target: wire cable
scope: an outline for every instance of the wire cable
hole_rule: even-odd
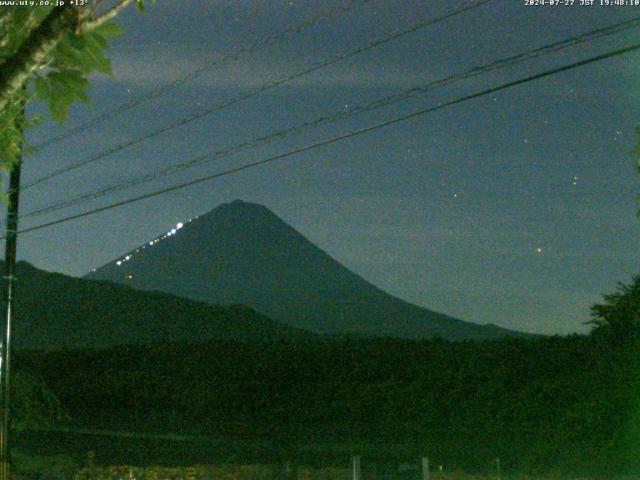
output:
[[[216,173],[198,178],[169,187],[97,208],[20,230],[18,233],[26,233],[39,230],[130,204],[146,199],[151,198],[226,176],[273,162],[357,136],[425,115],[426,114],[523,84],[621,55],[640,50],[640,43],[592,57],[513,81],[434,106],[359,129],[337,136],[304,146],[273,156]]]
[[[105,112],[85,122],[58,135],[49,138],[34,146],[33,148],[42,149],[84,131],[117,115],[132,109],[151,100],[161,96],[179,86],[189,82],[215,68],[224,66],[233,61],[238,60],[241,56],[254,53],[260,50],[264,47],[282,42],[287,36],[301,33],[324,20],[336,18],[358,6],[366,4],[372,0],[356,0],[345,6],[334,7],[325,12],[310,18],[299,24],[287,28],[280,33],[268,36],[251,46],[242,48],[233,53],[223,57],[219,61],[204,65],[183,76],[176,78],[166,85],[139,96],[119,106]]]
[[[363,105],[356,105],[349,109],[324,116],[258,138],[207,154],[118,183],[90,192],[84,193],[26,213],[20,217],[25,218],[43,215],[112,193],[137,186],[193,167],[274,142],[307,129],[346,118],[365,111],[371,111],[406,100],[414,96],[426,93],[432,89],[477,76],[495,70],[511,66],[574,46],[640,26],[640,15],[629,20],[586,32],[568,39],[556,42],[492,62],[483,66],[475,67],[461,73],[448,76],[411,89],[378,99]]]
[[[75,164],[61,168],[25,184],[23,191],[64,174],[106,158],[115,153],[149,139],[183,126],[210,114],[267,91],[319,70],[346,60],[386,44],[422,29],[479,7],[493,0],[479,0],[469,5],[459,7],[446,14],[437,16],[413,25],[407,29],[399,30],[391,34],[371,42],[363,46],[321,62],[316,63],[304,69],[290,75],[268,83],[246,93],[241,94],[221,103],[214,104],[204,110],[182,118],[172,123],[135,138],[116,145]]]

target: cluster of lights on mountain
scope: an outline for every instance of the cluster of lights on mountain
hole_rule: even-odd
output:
[[[180,222],[173,228],[163,235],[145,244],[138,248],[133,252],[129,253],[124,257],[116,261],[116,265],[119,266],[132,259],[136,253],[140,253],[141,250],[152,247],[161,241],[175,235],[178,231],[184,227],[184,223]],[[187,224],[198,218],[197,216],[194,218],[190,218],[187,222]],[[92,270],[95,271],[95,269]]]

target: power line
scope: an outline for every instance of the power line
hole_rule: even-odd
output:
[[[350,11],[357,5],[364,5],[372,0],[358,0],[347,5],[334,7],[323,13],[310,18],[299,24],[287,28],[280,33],[268,36],[249,47],[240,48],[235,52],[224,57],[216,62],[206,64],[183,76],[177,78],[166,85],[139,96],[128,102],[124,103],[56,136],[49,138],[33,147],[37,149],[42,149],[82,132],[115,116],[132,109],[151,100],[161,96],[177,87],[186,83],[217,67],[222,67],[233,61],[238,60],[241,56],[254,53],[267,46],[281,42],[288,36],[300,33],[324,20],[335,18]]]
[[[600,61],[635,51],[640,49],[640,43],[596,56],[590,58],[513,81],[472,94],[406,115],[366,127],[344,134],[291,150],[287,152],[213,174],[198,178],[179,184],[91,210],[69,216],[53,221],[20,230],[18,233],[26,233],[46,228],[140,201],[218,178],[230,175],[308,151],[367,133],[382,128],[412,119],[442,109],[509,88]]]
[[[92,156],[87,159],[77,163],[60,169],[27,183],[22,190],[26,190],[34,186],[110,156],[115,153],[149,139],[183,126],[201,118],[264,92],[270,90],[316,71],[349,59],[368,51],[374,49],[427,27],[479,7],[493,0],[480,0],[467,6],[461,6],[446,14],[434,17],[407,28],[373,41],[361,47],[339,55],[327,60],[316,63],[304,69],[290,75],[268,83],[258,88],[236,96],[224,102],[215,104],[200,112],[182,118],[170,124],[133,139],[128,140]]]
[[[472,68],[464,72],[446,77],[361,105],[357,105],[346,111],[341,111],[314,119],[262,137],[207,154],[122,182],[94,191],[82,194],[26,213],[22,218],[42,215],[101,197],[114,192],[134,187],[192,167],[264,145],[302,131],[325,123],[337,121],[362,112],[375,110],[407,99],[445,85],[477,76],[491,71],[510,66],[580,44],[624,31],[640,25],[640,15],[629,20],[586,32],[570,38],[543,46],[512,56],[497,60],[485,65]]]

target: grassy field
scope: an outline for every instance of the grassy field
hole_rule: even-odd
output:
[[[246,464],[224,463],[208,465],[177,466],[157,465],[122,465],[94,464],[94,456],[88,456],[83,458],[66,455],[29,455],[13,452],[12,478],[19,480],[251,480],[352,480],[353,476],[352,469],[346,465],[337,467],[325,466],[315,468],[301,465],[286,473],[279,467],[273,464],[260,463]],[[375,467],[370,464],[368,468],[363,468],[362,480],[422,480],[419,469],[397,473],[396,467],[384,470],[382,466]],[[611,478],[599,477],[535,476],[502,474],[500,480],[640,480],[640,476],[632,476]],[[449,471],[445,470],[431,471],[431,480],[499,480],[495,474],[471,474],[460,471]]]
[[[118,479],[127,480],[250,480],[275,480],[278,472],[270,465],[221,465],[217,466],[167,467],[147,467],[123,466],[101,467],[86,467],[76,472],[73,480],[114,480]],[[326,468],[320,469],[298,468],[296,478],[300,480],[351,480],[351,473],[349,469]]]
[[[218,466],[168,467],[148,467],[144,468],[132,466],[94,467],[81,469],[74,474],[73,480],[210,480],[272,480],[280,478],[272,466],[268,465],[222,465]],[[300,480],[352,480],[352,473],[350,469],[330,468],[314,469],[306,467],[299,467],[295,475],[289,478]],[[461,472],[447,472],[439,471],[431,473],[431,480],[497,480],[495,476],[472,475]],[[524,476],[502,476],[500,480],[556,480],[551,478]],[[593,480],[586,478],[574,478],[573,480]],[[394,477],[383,477],[388,480]],[[639,480],[628,478],[624,480]]]

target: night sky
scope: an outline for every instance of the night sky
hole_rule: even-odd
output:
[[[208,211],[221,203],[239,199],[264,204],[340,262],[384,290],[406,300],[465,320],[540,333],[586,332],[590,306],[640,270],[637,175],[632,154],[640,110],[640,54],[632,53],[517,87],[235,175],[20,237],[19,256],[41,268],[79,276],[113,259],[185,219]],[[280,87],[29,190],[22,195],[22,212],[250,139],[595,28],[640,15],[640,7],[572,6],[524,6],[524,0],[494,0],[486,5]],[[50,122],[30,134],[35,143],[234,52],[347,1],[220,0],[160,0],[143,14],[130,7],[119,19],[127,34],[114,40],[111,53],[116,78],[94,76],[91,92],[92,106],[76,105],[63,129]],[[373,0],[340,16],[247,54],[133,110],[25,159],[25,182],[206,107],[460,5],[458,1]],[[268,146],[215,161],[160,180],[43,217],[24,219],[22,228],[278,153],[547,69],[638,42],[638,29],[430,92],[399,104],[313,129]]]

